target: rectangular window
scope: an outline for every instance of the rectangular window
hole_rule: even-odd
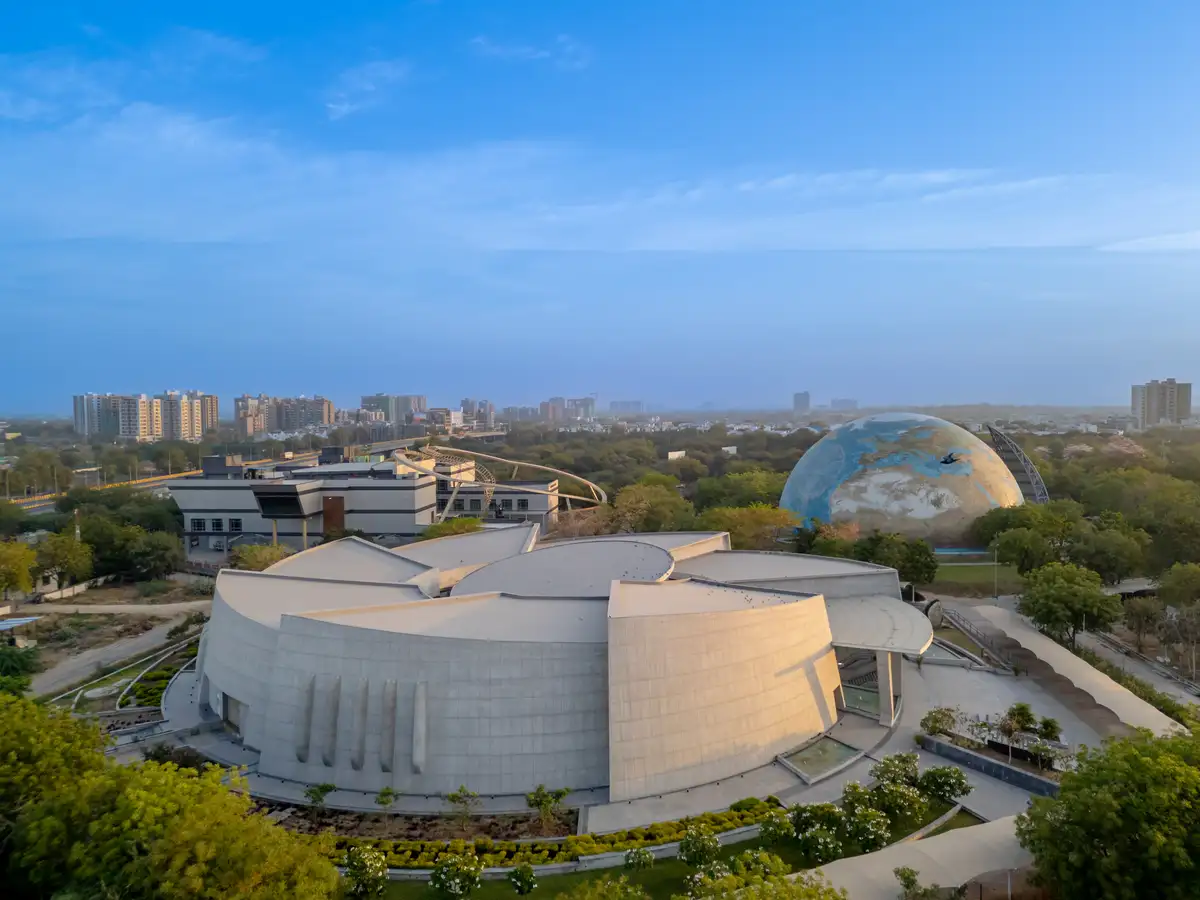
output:
[[[470,499],[470,511],[482,511],[482,506],[481,499]]]
[[[222,533],[224,530],[224,523],[222,519],[218,518],[213,518],[211,521],[211,531],[215,533]]]
[[[518,510],[523,511],[527,511],[529,508],[529,500],[525,498],[522,498],[517,500],[517,506]]]
[[[513,506],[513,502],[512,499],[502,499],[500,502],[502,510],[512,510]]]
[[[206,521],[202,518],[193,518],[190,523],[192,532],[206,532]]]
[[[442,498],[437,501],[437,510],[441,511],[445,510],[448,502],[446,499]]]
[[[453,511],[463,511],[465,507],[463,499],[460,498],[453,501]]]
[[[243,520],[240,518],[231,518],[229,521],[229,531],[232,533],[241,533],[243,530]]]

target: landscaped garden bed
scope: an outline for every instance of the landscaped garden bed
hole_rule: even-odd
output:
[[[753,859],[791,871],[806,870],[842,858],[872,852],[911,835],[948,813],[971,788],[957,767],[935,767],[918,774],[916,754],[897,754],[876,765],[870,774],[876,783],[870,788],[848,782],[840,802],[795,806],[788,808],[752,798],[737,803],[730,810],[603,835],[585,835],[531,844],[491,841],[417,842],[412,845],[338,838],[334,857],[340,862],[349,848],[366,846],[381,851],[391,868],[444,868],[466,865],[493,868],[573,862],[583,856],[624,850],[627,881],[645,889],[652,898],[667,898],[685,893],[696,879],[721,879]],[[539,892],[552,897],[581,883],[614,877],[613,870],[595,869],[538,876]],[[391,882],[385,896],[410,900],[429,896],[434,891],[427,880],[408,879]],[[482,900],[512,895],[515,887],[503,878],[479,881],[469,894]],[[717,833],[752,824],[760,825],[759,835],[719,847],[714,839]],[[635,850],[679,842],[679,857],[653,861]],[[699,846],[707,847],[702,860],[695,850]],[[957,816],[942,827],[958,822]]]
[[[535,813],[523,813],[472,816],[467,827],[470,835],[464,836],[462,824],[449,816],[365,813],[326,809],[314,811],[309,808],[259,799],[258,806],[275,814],[279,823],[290,830],[312,834],[330,831],[342,837],[372,839],[388,850],[394,845],[403,853],[430,842],[442,847],[453,841],[456,846],[465,843],[487,847],[491,842],[504,844],[520,840],[544,837],[548,833],[555,835],[572,835],[577,828],[578,810],[564,809],[557,812],[553,824],[546,828]]]

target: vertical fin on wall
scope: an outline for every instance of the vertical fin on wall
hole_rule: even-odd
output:
[[[426,729],[427,682],[418,682],[415,687],[413,713],[412,750],[412,764],[413,772],[417,774],[423,774],[425,765],[427,738]]]
[[[369,683],[368,679],[361,679],[360,682],[355,714],[354,732],[354,741],[351,759],[351,766],[356,771],[361,771],[363,767],[365,758],[368,709]]]
[[[300,705],[299,713],[296,718],[295,752],[297,760],[302,763],[307,763],[309,758],[311,727],[313,715],[315,688],[315,676],[310,676],[301,690]]]
[[[394,769],[396,721],[397,685],[395,680],[386,680],[383,687],[382,701],[380,763],[382,770],[391,773]]]
[[[334,676],[328,684],[323,713],[323,722],[322,761],[326,767],[333,767],[336,761],[337,740],[341,687],[341,676]]]

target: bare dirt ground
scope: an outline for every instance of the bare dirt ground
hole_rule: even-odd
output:
[[[154,628],[158,623],[154,617],[129,617],[112,614],[98,614],[94,615],[50,613],[26,628],[28,636],[37,640],[40,660],[44,670],[52,668],[63,660],[89,650],[142,634]]]
[[[170,583],[170,588],[160,592],[145,585],[109,585],[92,589],[62,600],[48,601],[47,605],[64,606],[123,605],[127,604],[146,605],[157,605],[196,601],[204,598],[189,591],[187,585]],[[163,583],[153,582],[149,584],[159,585]]]
[[[466,830],[450,817],[355,813],[325,810],[315,814],[311,809],[263,803],[263,808],[269,809],[285,828],[303,833],[317,833],[330,830],[339,835],[402,840],[436,840],[486,836],[500,841],[568,835],[576,832],[577,810],[561,810],[554,824],[544,830],[536,814],[485,815],[472,817]]]

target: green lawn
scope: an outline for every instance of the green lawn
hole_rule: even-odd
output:
[[[949,626],[944,626],[935,630],[934,636],[955,645],[977,656],[982,657],[983,652],[979,645],[961,631]]]
[[[539,878],[536,895],[545,898],[556,897],[585,881],[627,875],[630,881],[642,886],[653,900],[668,900],[671,896],[684,893],[684,881],[691,870],[677,859],[665,859],[656,862],[651,869],[628,874],[621,867]],[[435,897],[427,881],[390,881],[385,897],[389,900],[431,900]],[[472,900],[512,900],[516,895],[507,879],[483,880],[479,890],[471,895]],[[901,823],[893,832],[892,841],[905,837],[950,810],[950,805],[933,801],[927,814],[920,821]],[[794,841],[770,849],[797,871],[809,865]],[[747,849],[756,849],[761,845],[757,838],[725,846],[722,855],[728,859]]]
[[[1023,588],[1023,580],[1014,567],[1006,565],[995,566],[989,563],[962,565],[943,565],[939,567],[935,580],[923,588],[929,592],[956,596],[991,596],[998,580],[1000,594],[1010,594],[1019,593]]]
[[[964,809],[957,812],[953,818],[932,832],[926,837],[931,837],[961,828],[969,827],[980,824],[984,821],[972,813]]]

